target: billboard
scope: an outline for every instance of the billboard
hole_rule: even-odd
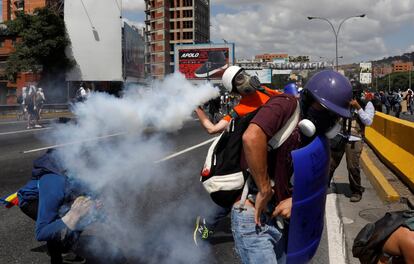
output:
[[[272,69],[264,69],[260,70],[245,70],[249,75],[253,76],[257,76],[259,79],[260,83],[265,84],[270,84],[271,82],[272,73]]]
[[[368,62],[369,63],[360,63],[360,83],[363,84],[370,84],[372,81],[372,63]]]
[[[145,45],[143,37],[139,34],[138,30],[130,26],[126,23],[124,23],[123,34],[123,47],[124,69],[124,76],[126,80],[133,79],[145,79],[145,72],[144,68],[145,62]]]
[[[193,44],[175,45],[175,55],[174,59],[175,71],[178,71],[185,75],[186,78],[190,80],[213,80],[220,81],[226,68],[234,63],[234,44],[230,43],[224,44]]]
[[[64,18],[68,36],[71,42],[71,47],[67,50],[67,54],[75,60],[76,64],[72,70],[67,73],[67,81],[123,81],[122,60],[122,28],[121,11],[119,7],[121,4],[121,0],[84,0],[82,1],[65,1],[64,10]]]

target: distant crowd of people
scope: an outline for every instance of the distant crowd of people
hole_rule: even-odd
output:
[[[18,119],[27,119],[27,129],[38,128],[43,127],[39,123],[40,118],[41,120],[41,115],[44,104],[46,101],[46,99],[42,88],[38,87],[37,89],[35,85],[30,85],[30,86],[22,88],[22,93],[18,99],[18,103],[20,103],[20,111],[18,115]]]
[[[413,115],[414,108],[413,91],[409,88],[405,93],[394,91],[389,91],[386,93],[382,91],[374,94],[373,102],[377,111],[384,112],[387,114],[394,113],[395,117],[399,118],[402,112],[402,102],[405,100],[407,104],[407,110],[406,114]]]

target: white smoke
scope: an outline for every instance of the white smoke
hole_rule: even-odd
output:
[[[201,253],[191,245],[191,233],[188,225],[195,215],[197,207],[193,204],[198,200],[195,189],[183,189],[179,198],[176,194],[178,189],[182,188],[189,179],[182,178],[187,174],[185,166],[174,167],[170,164],[155,164],[154,162],[170,154],[172,143],[167,141],[162,133],[151,133],[151,131],[166,131],[171,132],[179,130],[191,116],[194,109],[209,100],[218,96],[218,89],[207,83],[195,87],[180,74],[167,76],[164,81],[156,81],[150,87],[136,86],[128,87],[121,98],[102,93],[93,93],[85,103],[80,103],[75,106],[74,112],[78,122],[59,125],[47,140],[52,144],[73,143],[57,150],[70,176],[83,182],[103,200],[107,223],[98,232],[110,241],[114,247],[123,249],[129,257],[137,258],[145,263],[200,263]],[[198,170],[190,172],[197,178]],[[176,178],[171,177],[171,171],[175,171]]]

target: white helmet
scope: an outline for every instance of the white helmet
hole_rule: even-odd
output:
[[[227,92],[231,93],[233,89],[233,80],[236,75],[244,69],[238,66],[231,66],[227,68],[223,74],[222,79],[223,84]]]

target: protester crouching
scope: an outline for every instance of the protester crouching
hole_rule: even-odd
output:
[[[249,188],[251,197],[256,199],[247,199],[243,205],[238,200],[234,205],[232,211],[232,230],[237,251],[243,263],[285,263],[287,234],[288,230],[287,225],[283,229],[278,223],[276,216],[289,220],[292,207],[292,189],[291,180],[293,169],[291,151],[300,148],[306,140],[303,140],[299,130],[295,129],[281,146],[268,154],[268,140],[274,136],[284,125],[294,113],[298,103],[297,99],[292,96],[274,96],[264,105],[260,109],[250,123],[243,136],[244,153],[247,167],[250,171],[256,188]],[[334,71],[323,71],[314,75],[307,83],[301,97],[300,106],[303,118],[310,120],[317,128],[314,136],[323,135],[334,127],[340,117],[350,118],[349,102],[352,97],[352,88],[350,82],[342,75]]]
[[[353,256],[359,259],[361,264],[382,264],[391,263],[395,264],[400,263],[414,263],[414,211],[410,210],[402,210],[404,211],[388,212],[380,219],[373,223],[369,223],[359,232],[354,241],[352,249]]]
[[[103,239],[96,236],[83,236],[83,231],[102,218],[102,205],[98,200],[91,198],[91,193],[82,183],[66,175],[66,171],[62,166],[56,153],[53,149],[49,151],[33,162],[32,178],[27,184],[18,191],[18,200],[21,211],[31,218],[36,221],[36,240],[47,242],[48,251],[52,264],[63,264],[68,252],[76,252],[74,259],[81,260],[85,258],[92,263],[123,263],[124,259],[119,252],[115,252],[108,242]],[[94,243],[101,245],[99,250],[89,247]]]

